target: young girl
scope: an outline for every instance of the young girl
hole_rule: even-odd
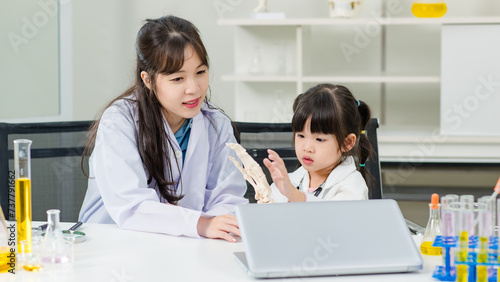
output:
[[[207,53],[196,27],[186,20],[172,16],[167,16],[158,19],[148,20],[138,33],[136,44],[137,62],[134,85],[110,103],[91,130],[88,151],[92,152],[89,160],[90,174],[87,192],[80,213],[80,220],[86,222],[115,223],[121,228],[135,230],[196,237],[220,238],[234,242],[235,238],[228,234],[240,235],[235,216],[230,215],[236,205],[249,202],[243,197],[247,186],[241,174],[227,158],[234,153],[225,144],[229,142],[236,142],[230,121],[224,114],[209,103],[206,96],[209,84],[209,65]]]
[[[299,95],[294,101],[293,110],[292,129],[294,133],[295,152],[301,165],[296,171],[288,175],[284,162],[274,150],[268,150],[269,156],[263,162],[269,170],[273,180],[271,198],[276,202],[300,201],[337,200],[357,200],[368,199],[368,191],[366,180],[369,175],[363,165],[373,149],[363,131],[371,115],[368,105],[361,101],[355,99],[345,86],[326,84],[320,84]]]

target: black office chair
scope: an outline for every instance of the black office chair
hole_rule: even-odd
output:
[[[293,133],[290,123],[261,123],[239,122],[233,122],[233,126],[235,131],[235,136],[237,140],[257,162],[261,165],[269,183],[273,183],[268,170],[263,164],[263,159],[268,156],[267,151],[268,148],[275,150],[284,160],[288,171],[291,172],[298,168],[299,162],[295,154],[295,150],[293,146]],[[372,174],[375,179],[374,184],[369,190],[369,199],[381,199],[383,195],[382,190],[380,170],[380,164],[378,154],[377,128],[379,127],[378,119],[373,118],[369,122],[365,130],[368,138],[374,150],[374,154],[369,158],[365,164],[365,168]],[[247,182],[248,189],[245,195],[251,202],[255,202],[254,198],[255,194],[253,187]]]
[[[46,221],[46,210],[56,208],[61,210],[61,221],[77,221],[79,211],[85,195],[88,179],[81,170],[81,158],[86,142],[86,135],[92,121],[77,121],[73,122],[60,122],[40,123],[18,124],[0,123],[0,180],[0,202],[7,220],[15,220],[14,160],[13,145],[13,139],[29,139],[33,141],[31,148],[31,170],[32,212],[33,220]],[[88,164],[85,164],[85,169],[88,173]]]

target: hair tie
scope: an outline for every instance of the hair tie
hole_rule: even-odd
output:
[[[360,101],[358,100],[356,100],[358,108],[360,105]]]
[[[365,130],[363,130],[359,133],[364,134],[366,133]]]
[[[365,167],[365,164],[359,164],[360,167]]]

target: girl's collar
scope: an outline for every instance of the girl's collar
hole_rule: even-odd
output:
[[[318,197],[318,196],[321,192],[322,191],[324,186],[326,182],[326,178],[325,181],[316,188],[308,188],[308,193],[316,192],[314,194],[314,196]],[[308,173],[306,173],[302,178],[297,188],[298,189],[300,190],[301,187],[304,179],[307,174],[308,176]]]

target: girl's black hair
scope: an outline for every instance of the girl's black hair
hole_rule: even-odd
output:
[[[362,133],[371,117],[371,112],[369,106],[361,100],[356,100],[350,91],[345,87],[340,85],[324,84],[320,84],[309,89],[304,93],[297,96],[294,102],[293,107],[292,129],[294,133],[303,131],[307,119],[311,116],[311,133],[333,134],[337,141],[342,152],[339,164],[349,156],[353,156],[356,162],[356,167],[363,176],[369,187],[373,185],[374,181],[373,177],[364,166],[367,160],[374,151],[366,135]],[[351,150],[347,150],[345,140],[350,133],[356,134],[356,144]]]

